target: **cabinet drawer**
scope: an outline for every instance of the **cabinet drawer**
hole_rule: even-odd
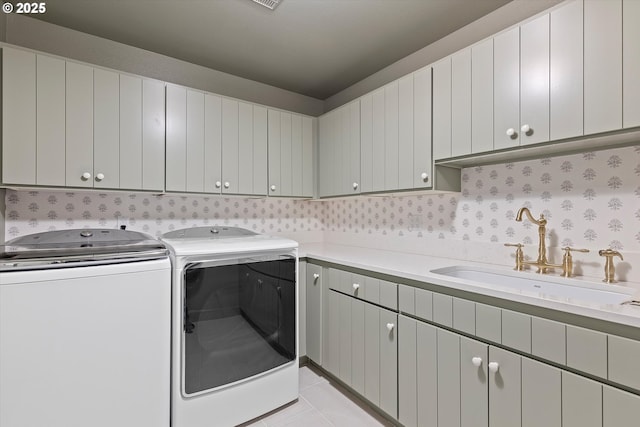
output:
[[[560,364],[566,364],[566,328],[565,324],[545,319],[532,317],[531,322],[531,336],[532,342],[531,346],[532,354]]]
[[[415,315],[415,288],[410,286],[402,285],[398,285],[398,305],[399,311],[408,314]]]
[[[398,310],[398,291],[397,289],[398,285],[394,283],[382,280],[379,281],[380,291],[380,305],[394,310]]]
[[[440,324],[450,327],[454,326],[453,325],[453,297],[436,293],[433,296],[433,321]]]
[[[498,343],[502,342],[501,341],[502,328],[501,321],[501,309],[483,304],[475,303],[476,329],[476,336]]]
[[[602,378],[607,378],[607,334],[567,325],[566,328],[566,336],[567,366],[595,375]]]
[[[365,276],[353,273],[345,273],[346,279],[343,283],[344,292],[352,296],[356,297],[360,299],[366,299],[366,289]]]
[[[335,269],[330,267],[329,272],[329,278],[328,285],[329,289],[332,289],[343,293],[343,278],[346,273],[341,270]]]
[[[415,291],[415,315],[420,318],[427,320],[433,320],[433,292],[422,289],[416,288]]]
[[[528,353],[531,353],[531,317],[527,315],[506,310],[502,310],[502,344],[509,347]]]
[[[458,298],[453,298],[453,328],[460,331],[473,335],[476,333],[475,312],[476,308],[474,302]]]
[[[370,277],[364,277],[365,287],[367,290],[364,299],[369,302],[376,304],[380,304],[380,280]]]
[[[608,335],[608,379],[615,382],[640,390],[640,371],[637,367],[637,364],[640,359],[640,342],[612,335]]]

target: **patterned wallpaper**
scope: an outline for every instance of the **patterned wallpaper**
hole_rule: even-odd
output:
[[[489,242],[513,242],[536,243],[535,226],[525,220],[521,223],[515,222],[515,214],[520,207],[527,205],[535,216],[544,213],[548,220],[549,247],[571,245],[576,247],[599,248],[608,246],[625,251],[640,252],[640,146],[635,146],[552,158],[463,169],[462,174],[463,187],[461,194],[415,195],[392,197],[365,197],[318,202],[283,199],[259,199],[137,194],[114,192],[6,191],[6,239],[26,234],[54,229],[84,227],[115,227],[126,222],[128,228],[156,235],[179,228],[212,224],[221,224],[244,227],[263,233],[273,234],[323,230],[360,235],[370,235]]]

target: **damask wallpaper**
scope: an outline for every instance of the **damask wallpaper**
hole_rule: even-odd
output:
[[[537,244],[535,227],[525,219],[521,224],[515,221],[516,211],[526,205],[536,217],[542,212],[548,220],[549,247],[567,246],[594,248],[610,247],[629,252],[640,252],[640,145],[573,155],[462,169],[462,193],[422,195],[364,197],[323,201],[304,201],[285,199],[263,199],[164,195],[116,192],[6,191],[6,239],[52,229],[92,227],[116,227],[125,223],[128,228],[156,235],[179,228],[218,224],[244,227],[262,233],[290,235],[301,232],[339,232],[357,239],[359,235],[393,236],[397,238],[438,239],[484,242],[522,242],[526,244]]]

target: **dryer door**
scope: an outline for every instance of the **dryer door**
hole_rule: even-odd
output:
[[[184,273],[183,375],[185,395],[193,395],[243,380],[296,360],[296,257],[288,256],[249,257],[238,260],[195,263],[187,266]]]

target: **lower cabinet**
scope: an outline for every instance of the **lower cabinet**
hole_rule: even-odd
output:
[[[398,405],[397,383],[398,373],[397,325],[398,315],[394,312],[332,290],[328,290],[326,296],[327,305],[323,325],[324,329],[322,363],[323,367],[392,417],[397,417]]]
[[[322,267],[307,262],[306,267],[305,287],[306,285],[306,351],[308,358],[322,366],[322,275]]]

